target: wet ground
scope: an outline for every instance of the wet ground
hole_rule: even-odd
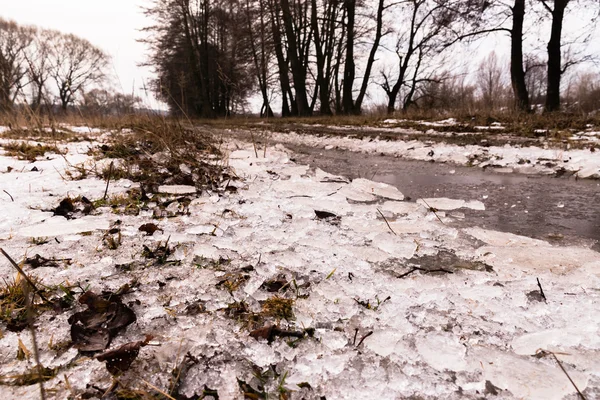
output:
[[[465,219],[458,225],[465,226],[479,226],[490,229],[514,233],[545,240],[558,244],[587,244],[600,251],[600,182],[591,180],[576,180],[572,178],[560,178],[503,173],[454,165],[404,160],[393,157],[314,148],[285,144],[296,153],[295,158],[297,162],[320,168],[330,173],[342,175],[352,178],[361,177],[394,185],[414,202],[419,198],[440,197],[468,200],[480,200],[486,205],[486,211],[463,209],[449,212],[459,217],[464,213]]]

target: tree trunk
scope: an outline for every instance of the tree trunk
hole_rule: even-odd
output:
[[[319,91],[320,99],[320,113],[323,115],[332,115],[332,113],[329,102],[329,83],[325,78],[324,74],[325,62],[325,56],[323,52],[317,17],[317,5],[316,0],[312,0],[311,15],[311,22],[314,36],[314,40],[316,52],[317,66],[317,86],[316,91]]]
[[[382,36],[383,18],[384,4],[384,0],[379,0],[378,8],[377,13],[377,20],[376,31],[374,40],[369,56],[365,70],[361,88],[359,94],[355,103],[354,108],[355,113],[359,114],[361,111],[362,103],[364,99],[368,85],[370,77],[372,66],[375,60],[375,56],[378,49],[380,41]]]
[[[273,43],[278,66],[281,90],[282,104],[282,117],[287,117],[292,115],[288,101],[288,94],[290,91],[290,86],[287,61],[284,57],[279,16],[280,16],[279,9],[277,6],[279,0],[270,0],[269,5],[271,16],[272,33],[273,37]]]
[[[356,0],[345,0],[345,5],[347,17],[347,33],[344,75],[342,101],[343,113],[350,114],[354,113],[353,86],[355,75],[354,50],[354,39],[355,31],[354,27],[355,23],[355,10]]]
[[[552,112],[560,110],[560,84],[562,72],[561,49],[561,41],[563,22],[565,10],[569,0],[554,0],[554,8],[552,12],[552,23],[550,39],[547,46],[548,54],[548,76],[546,98],[545,112]]]
[[[308,100],[306,92],[306,83],[302,65],[299,59],[298,44],[297,42],[288,0],[280,0],[283,20],[285,30],[288,44],[288,57],[290,61],[296,97],[296,103],[298,110],[298,115],[303,116],[310,115],[310,109],[308,104]]]
[[[515,101],[515,109],[521,111],[530,112],[529,95],[527,89],[525,78],[525,72],[523,68],[523,29],[525,10],[525,0],[516,0],[513,9],[513,24],[511,32],[511,67],[510,65],[512,89]]]

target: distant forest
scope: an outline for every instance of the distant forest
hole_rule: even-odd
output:
[[[590,0],[219,0],[154,0],[144,11],[153,23],[144,30],[142,40],[149,47],[149,58],[144,62],[156,72],[150,86],[157,98],[166,103],[172,113],[209,118],[245,114],[258,102],[261,116],[357,115],[368,111],[392,114],[413,109],[449,112],[458,110],[479,111],[508,110],[521,112],[566,110],[586,113],[600,109],[600,80],[594,63],[596,55],[588,52],[585,46],[592,41],[600,5]],[[139,106],[140,99],[101,88],[110,61],[107,55],[86,40],[57,32],[22,26],[0,19],[0,110],[9,110],[17,104],[28,104],[34,109],[66,110],[71,104],[105,113],[126,112]],[[508,56],[500,56],[489,45],[467,50],[469,43],[495,38],[506,38]],[[577,19],[578,29],[566,29],[569,21]]]

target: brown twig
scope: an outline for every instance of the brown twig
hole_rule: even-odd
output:
[[[103,198],[103,200],[106,200],[107,195],[109,186],[110,180],[112,173],[114,161],[113,163],[112,161],[109,167],[109,172],[108,174],[106,186]]]
[[[24,294],[27,313],[27,321],[29,330],[31,335],[33,348],[34,357],[37,367],[38,371],[40,394],[40,400],[46,400],[45,390],[42,377],[43,375],[43,368],[40,362],[39,352],[39,348],[37,342],[35,330],[33,322],[33,308],[31,300],[29,296],[29,287],[23,281],[22,284]],[[32,284],[32,288],[36,289],[35,288]]]
[[[558,364],[561,369],[567,377],[581,398],[582,400],[586,400],[586,398],[574,382],[560,361],[553,352],[549,352],[554,358]]]
[[[443,224],[445,224],[444,223],[438,215],[435,209],[428,204],[425,200],[426,199],[422,198],[420,199],[425,203],[429,210],[429,211],[433,212],[437,219]]]
[[[14,202],[14,198],[13,197],[10,193],[5,190],[2,191],[4,192],[11,198],[12,202]]]
[[[418,267],[412,267],[414,268],[405,273],[398,276],[398,278],[403,278],[411,274],[416,271],[421,271],[425,273],[442,272],[450,274],[453,274],[453,272],[442,268],[434,269],[430,270]]]
[[[359,342],[356,346],[356,347],[360,347],[360,346],[363,342],[363,341],[374,333],[373,331],[370,331],[362,337]]]
[[[258,158],[257,148],[255,139],[254,134],[255,133],[251,132],[251,136],[253,145],[256,158]]]
[[[4,255],[13,266],[23,277],[29,284],[36,294],[38,294],[42,300],[48,304],[52,304],[41,292],[35,285],[33,281],[29,278],[18,264],[7,254],[3,248],[0,248],[0,252]]]
[[[539,278],[535,278],[537,279],[537,283],[540,290],[541,296],[543,299],[545,303],[547,303],[547,299],[544,292],[541,284]]]
[[[387,226],[392,233],[397,236],[397,234],[391,227],[389,223],[383,213],[377,208],[377,210],[385,222]]]

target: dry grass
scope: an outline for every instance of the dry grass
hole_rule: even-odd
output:
[[[6,155],[16,157],[23,160],[35,161],[39,157],[43,157],[47,153],[63,154],[59,148],[54,145],[39,144],[35,145],[25,142],[18,142],[14,141],[3,145],[2,146],[6,152]]]

